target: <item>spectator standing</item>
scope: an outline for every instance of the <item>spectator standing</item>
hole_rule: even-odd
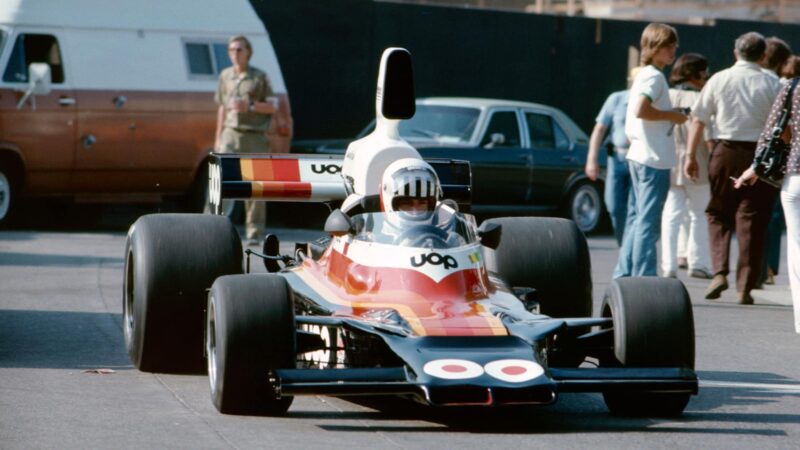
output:
[[[652,23],[646,26],[641,37],[641,62],[644,67],[639,71],[632,84],[626,115],[625,130],[631,144],[627,155],[636,207],[628,211],[627,223],[618,262],[613,277],[656,275],[657,267],[657,257],[656,244],[660,236],[661,215],[669,187],[670,170],[676,163],[675,144],[670,132],[674,124],[682,124],[687,120],[686,116],[673,109],[669,96],[669,88],[661,70],[674,61],[678,42],[677,31],[670,25]]]
[[[589,179],[596,182],[600,170],[598,162],[600,150],[607,132],[609,133],[609,148],[607,163],[607,176],[605,181],[604,200],[611,219],[612,225],[617,243],[621,245],[626,223],[628,209],[634,207],[629,168],[626,157],[629,146],[629,142],[625,132],[625,119],[629,95],[628,89],[611,93],[604,103],[596,119],[596,123],[590,137],[585,173]],[[634,68],[628,78],[628,87],[638,72],[638,68]]]
[[[800,113],[800,89],[795,89],[792,98],[792,108],[784,138],[789,134],[790,148],[785,175],[780,193],[781,201],[785,214],[787,233],[788,272],[793,303],[795,332],[800,334]],[[776,124],[788,92],[789,87],[787,83],[783,88],[773,103],[769,118],[764,127],[758,144],[761,145],[770,138],[772,129]],[[752,167],[748,167],[735,182],[735,187],[746,190],[766,183],[758,182]]]
[[[265,134],[269,128],[271,115],[277,112],[278,102],[272,91],[268,78],[263,71],[249,65],[252,54],[251,44],[245,36],[238,35],[230,38],[228,42],[228,52],[232,65],[221,72],[215,98],[218,108],[215,147],[216,151],[223,153],[237,152],[246,153],[267,153],[267,139]],[[245,201],[246,219],[246,237],[251,245],[256,245],[258,240],[264,233],[266,214],[265,202],[255,201]]]
[[[761,265],[761,271],[756,288],[764,284],[774,284],[775,277],[778,273],[781,257],[781,237],[785,228],[783,214],[780,199],[776,199],[767,229],[766,246],[763,261]],[[783,82],[781,72],[783,67],[792,55],[792,50],[786,42],[778,37],[772,36],[767,39],[767,49],[761,67],[768,75],[778,77]]]
[[[699,177],[695,151],[707,125],[713,124],[712,137],[717,141],[709,161],[709,175],[711,199],[706,210],[709,223],[709,232],[714,276],[705,293],[706,299],[717,299],[728,286],[730,240],[735,229],[739,248],[739,255],[736,272],[737,301],[742,304],[753,304],[750,292],[758,282],[764,250],[764,240],[770,212],[779,191],[763,182],[737,191],[730,179],[739,176],[752,162],[757,141],[779,89],[779,81],[763,72],[758,64],[765,56],[766,42],[761,34],[750,32],[738,37],[735,43],[736,64],[711,76],[692,108],[693,118],[690,130],[687,159],[684,169],[687,176],[692,179]]]
[[[779,79],[781,70],[785,63],[792,55],[791,49],[787,43],[778,37],[773,36],[765,39],[766,44],[765,55],[763,59],[760,63],[763,72],[772,77]]]
[[[800,56],[792,55],[786,61],[782,67],[780,73],[782,83],[785,83],[795,77],[800,76]]]
[[[689,273],[690,277],[711,279],[708,239],[708,227],[704,212],[710,197],[708,185],[708,152],[705,141],[698,143],[694,153],[697,157],[699,170],[697,180],[687,179],[682,170],[686,156],[689,127],[688,123],[674,127],[675,146],[678,165],[671,170],[671,183],[662,215],[662,272],[665,277],[676,277],[678,266],[677,252],[680,236],[679,230],[687,217],[689,224],[685,234],[686,244],[686,253]],[[675,86],[668,91],[674,108],[689,109],[697,99],[708,78],[708,62],[704,56],[689,52],[676,60],[670,75],[670,82]]]
[[[776,199],[772,212],[766,235],[765,254],[762,260],[761,271],[757,287],[763,284],[774,284],[774,276],[778,274],[780,261],[781,245],[781,240],[785,225],[784,217],[780,199]],[[784,80],[781,75],[782,69],[791,56],[791,49],[785,41],[773,36],[766,39],[767,46],[764,60],[761,65],[763,71],[769,75],[777,77],[782,81]]]

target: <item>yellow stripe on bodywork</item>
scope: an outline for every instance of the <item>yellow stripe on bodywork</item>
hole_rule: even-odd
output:
[[[251,159],[240,159],[240,169],[242,177],[242,181],[253,181],[254,177],[253,160]]]
[[[493,334],[497,336],[504,336],[508,335],[508,331],[500,319],[488,312],[484,306],[480,304],[476,305],[476,309],[480,312],[482,317],[486,320],[491,329]]]

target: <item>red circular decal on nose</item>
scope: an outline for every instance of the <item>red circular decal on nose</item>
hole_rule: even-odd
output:
[[[508,366],[501,369],[502,372],[508,375],[520,375],[526,372],[527,369],[523,367],[519,366]]]
[[[438,359],[426,363],[423,367],[423,371],[428,375],[439,378],[453,380],[460,380],[474,378],[484,375],[483,367],[472,361],[461,359]]]

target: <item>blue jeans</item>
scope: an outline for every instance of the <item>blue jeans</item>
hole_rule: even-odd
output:
[[[657,276],[657,254],[656,245],[660,237],[662,212],[670,186],[670,170],[652,168],[629,160],[632,188],[635,199],[635,208],[628,211],[627,223],[617,265],[613,274],[613,278],[632,276]]]
[[[627,159],[616,151],[607,159],[607,175],[605,183],[604,199],[606,207],[610,217],[615,237],[617,241],[618,245],[622,245],[623,237],[626,226],[628,211],[635,207],[635,199],[631,187],[631,178]]]

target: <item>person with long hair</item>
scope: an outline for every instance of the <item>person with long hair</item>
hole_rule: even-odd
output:
[[[614,278],[630,276],[657,276],[657,253],[656,246],[661,230],[661,215],[669,188],[670,170],[676,164],[675,145],[670,129],[676,124],[680,125],[687,120],[687,116],[673,109],[666,80],[661,70],[673,63],[678,43],[678,32],[671,26],[653,22],[644,29],[641,38],[641,63],[643,67],[636,76],[631,87],[626,114],[625,130],[631,144],[627,156],[636,206],[628,211],[627,223],[617,264],[613,273]]]

